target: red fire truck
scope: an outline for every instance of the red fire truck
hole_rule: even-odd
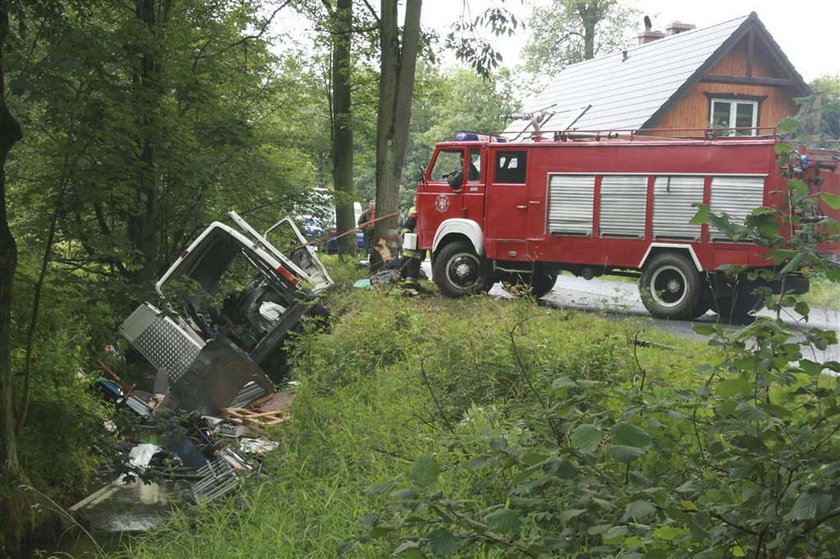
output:
[[[720,271],[728,265],[773,269],[768,250],[749,241],[734,242],[713,226],[690,223],[700,202],[740,223],[755,208],[763,206],[789,212],[787,176],[803,177],[812,192],[825,191],[840,195],[840,152],[799,149],[785,168],[779,168],[775,137],[672,139],[635,135],[610,140],[598,135],[573,138],[571,134],[556,134],[553,140],[508,143],[496,138],[460,133],[454,141],[438,143],[417,189],[418,249],[431,251],[434,281],[445,295],[455,297],[486,291],[497,280],[527,283],[538,298],[551,290],[560,271],[565,270],[588,279],[603,274],[637,275],[643,303],[653,316],[688,320],[713,309],[723,315],[745,314],[762,300],[755,287],[771,287],[775,292],[802,293],[808,290],[808,279],[799,275],[775,276],[773,280],[751,280],[744,273],[735,282]],[[840,243],[822,244],[818,250],[840,263]],[[821,213],[838,220],[840,213],[821,203]]]

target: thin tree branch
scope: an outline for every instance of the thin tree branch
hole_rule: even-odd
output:
[[[379,16],[375,10],[371,5],[368,0],[363,0],[363,4],[367,7],[371,15],[377,23],[378,26],[380,24],[380,20]]]

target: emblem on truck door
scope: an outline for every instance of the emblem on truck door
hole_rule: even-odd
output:
[[[447,196],[440,194],[435,200],[434,205],[437,211],[443,213],[447,211],[449,207],[449,200]]]

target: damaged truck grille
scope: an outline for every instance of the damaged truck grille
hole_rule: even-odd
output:
[[[121,334],[152,364],[159,370],[165,371],[170,384],[175,384],[187,370],[205,344],[150,304],[146,303],[136,309],[129,318],[125,320],[121,327]]]

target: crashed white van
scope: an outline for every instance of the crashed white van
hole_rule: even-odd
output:
[[[166,394],[167,406],[214,415],[223,407],[236,407],[274,390],[270,379],[279,380],[285,376],[284,341],[306,316],[326,315],[326,311],[317,301],[317,294],[332,285],[332,279],[294,223],[286,217],[261,235],[234,212],[229,212],[238,229],[219,222],[212,223],[181,255],[156,284],[156,289],[163,301],[161,310],[148,303],[141,305],[121,326],[120,331],[158,370],[154,392]]]

